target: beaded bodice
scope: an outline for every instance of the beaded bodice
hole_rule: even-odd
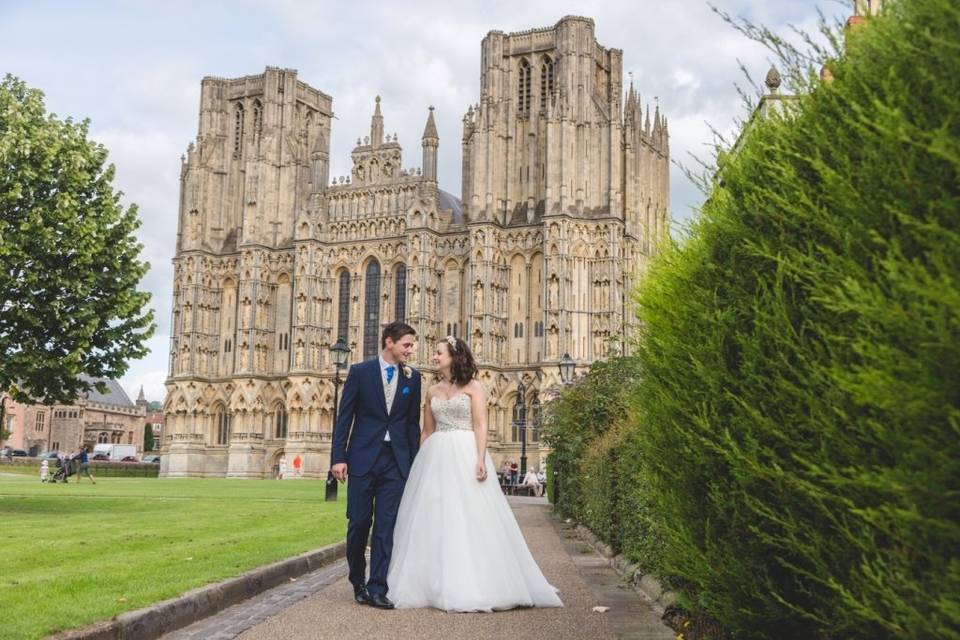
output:
[[[473,431],[470,397],[464,393],[458,393],[448,399],[436,396],[431,397],[431,406],[435,421],[435,428],[436,432],[458,430]]]

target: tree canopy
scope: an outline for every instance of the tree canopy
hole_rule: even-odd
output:
[[[139,258],[142,247],[133,233],[139,226],[136,205],[122,206],[121,193],[113,188],[114,166],[107,163],[107,149],[88,138],[89,121],[77,123],[46,112],[42,92],[7,74],[0,85],[0,392],[23,402],[70,402],[92,386],[80,376],[116,378],[126,372],[128,360],[142,358],[148,351],[145,343],[155,328],[148,294],[137,287],[150,265]]]

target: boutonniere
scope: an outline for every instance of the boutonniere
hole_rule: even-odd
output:
[[[411,367],[407,365],[403,365],[402,369],[405,377],[410,378],[412,378],[413,373],[413,369]]]

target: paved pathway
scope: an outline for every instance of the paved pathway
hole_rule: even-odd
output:
[[[345,561],[340,561],[271,590],[179,631],[165,636],[165,640],[226,640],[237,637],[241,640],[288,640],[292,638],[335,638],[339,640],[366,639],[373,637],[432,639],[483,638],[509,638],[513,640],[557,640],[589,638],[593,640],[624,638],[639,640],[671,640],[675,637],[641,596],[624,584],[602,558],[576,537],[575,532],[552,517],[544,499],[510,498],[510,502],[534,556],[550,583],[558,588],[565,605],[563,609],[526,609],[492,613],[447,613],[430,609],[383,611],[357,605],[353,601]],[[593,613],[592,608],[598,604],[611,607],[608,613]]]

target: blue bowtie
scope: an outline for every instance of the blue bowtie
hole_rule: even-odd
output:
[[[387,383],[389,384],[391,382],[397,368],[393,365],[386,366]]]

